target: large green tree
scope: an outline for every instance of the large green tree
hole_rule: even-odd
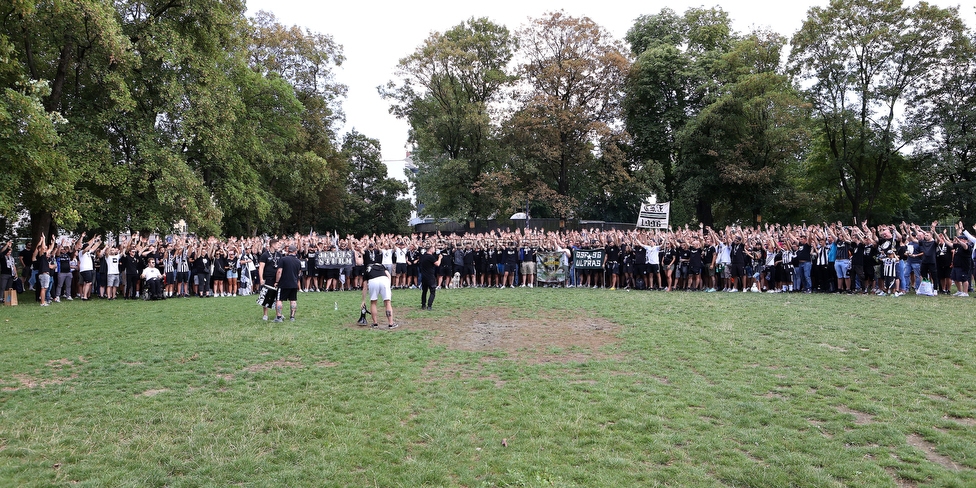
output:
[[[924,102],[910,108],[911,120],[914,126],[922,136],[922,141],[917,146],[915,157],[918,173],[922,178],[921,191],[922,197],[918,204],[921,216],[930,219],[954,216],[969,222],[976,221],[976,43],[971,36],[969,42],[960,43],[956,56],[935,69],[931,82],[925,89]],[[925,208],[929,213],[921,212]]]
[[[847,212],[856,220],[864,220],[879,212],[890,213],[893,209],[878,209],[879,201],[901,189],[885,186],[902,179],[898,172],[906,168],[900,151],[919,140],[916,132],[908,131],[900,112],[904,109],[924,102],[920,89],[937,68],[950,58],[962,39],[964,28],[955,8],[944,9],[922,2],[910,7],[903,7],[901,1],[857,0],[832,0],[828,6],[811,8],[801,28],[792,39],[790,65],[806,84],[820,132],[818,139],[824,148],[813,153],[823,155],[833,177],[827,179],[839,186]],[[812,169],[822,171],[822,167],[813,164]]]
[[[619,125],[621,88],[630,64],[622,44],[589,18],[571,17],[562,12],[555,12],[533,20],[519,34],[522,63],[520,67],[521,78],[527,87],[518,101],[518,108],[506,125],[507,138],[514,156],[505,168],[519,184],[512,188],[522,190],[525,200],[544,203],[550,215],[562,217],[578,215],[581,201],[594,192],[609,193],[618,188],[619,179],[635,185],[630,166],[618,146],[628,138]]]
[[[342,146],[342,155],[349,164],[349,172],[344,179],[347,191],[345,195],[344,207],[347,213],[342,227],[349,233],[357,235],[392,233],[402,233],[406,227],[412,205],[405,197],[408,191],[407,184],[387,176],[387,166],[382,162],[380,142],[354,131],[345,135]]]
[[[279,42],[292,57],[270,59],[253,39],[263,39],[243,16],[244,5],[241,1],[170,0],[56,0],[48,2],[20,1],[0,11],[0,76],[8,83],[0,118],[11,137],[6,140],[18,171],[7,171],[9,180],[17,179],[0,201],[5,215],[22,210],[30,214],[33,234],[80,227],[93,231],[168,231],[176,220],[185,220],[194,232],[209,234],[278,231],[295,227],[295,215],[321,203],[329,177],[324,155],[335,154],[333,122],[339,117],[336,101],[345,88],[332,82],[330,67],[342,59],[334,42],[306,33]],[[30,132],[9,131],[17,125],[31,124]],[[271,20],[257,26],[274,27]]]
[[[690,8],[681,15],[666,7],[657,14],[639,17],[625,36],[635,59],[624,86],[623,112],[626,130],[633,136],[632,159],[651,168],[658,179],[655,187],[659,201],[673,200],[672,212],[678,221],[688,221],[695,215],[699,221],[710,220],[711,202],[708,193],[686,194],[688,183],[676,175],[681,159],[682,149],[678,141],[678,133],[716,97],[715,65],[731,48],[736,38],[728,14],[720,8]]]
[[[339,101],[345,96],[347,88],[335,80],[335,70],[344,60],[342,49],[331,36],[293,26],[285,27],[270,13],[261,11],[251,20],[247,48],[248,64],[265,79],[285,81],[297,103],[297,126],[261,123],[257,128],[283,130],[271,138],[259,136],[255,147],[264,150],[260,157],[258,170],[263,187],[270,193],[270,200],[276,209],[273,232],[290,232],[315,227],[333,224],[345,215],[343,200],[345,175],[348,171],[348,164],[339,152],[335,127],[344,119]],[[263,120],[283,120],[267,109],[281,105],[273,103],[262,103],[255,106],[255,116]],[[274,148],[260,142],[278,141]]]
[[[795,183],[790,176],[790,169],[796,167],[803,158],[810,139],[807,105],[780,69],[780,53],[787,42],[781,35],[758,31],[741,38],[714,66],[718,97],[687,123],[679,133],[678,143],[682,149],[681,160],[676,172],[683,198],[691,202],[708,202],[711,207],[699,213],[699,217],[704,224],[711,225],[715,207],[721,210],[721,220],[760,222],[763,214],[778,210],[781,216],[788,213],[788,208],[795,205]]]
[[[380,89],[381,94],[392,103],[391,112],[409,123],[411,140],[415,147],[413,158],[418,168],[416,176],[411,175],[418,201],[424,206],[424,213],[434,216],[470,219],[488,217],[497,207],[496,199],[491,193],[471,191],[498,165],[497,124],[492,113],[492,104],[502,101],[502,91],[515,80],[508,70],[508,64],[514,53],[516,42],[507,29],[484,18],[472,18],[443,33],[434,33],[412,54],[402,59],[397,68],[398,82],[391,82]]]

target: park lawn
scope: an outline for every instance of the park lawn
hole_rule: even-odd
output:
[[[0,486],[704,486],[769,487],[800,486],[976,486],[976,324],[973,299],[782,294],[679,293],[538,289],[440,290],[433,313],[417,310],[419,290],[393,292],[401,328],[391,331],[356,327],[360,296],[354,292],[300,294],[298,322],[264,323],[252,298],[174,299],[158,302],[105,301],[60,303],[41,309],[23,294],[20,306],[0,308]],[[571,317],[599,317],[613,322],[617,340],[594,352],[553,347],[518,355],[499,350],[458,350],[439,344],[425,322],[450,318],[469,308],[508,310],[504,313],[546,321],[557,334]]]

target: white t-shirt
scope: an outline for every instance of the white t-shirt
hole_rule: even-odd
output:
[[[381,249],[382,259],[381,264],[386,265],[393,265],[393,249]]]
[[[145,268],[142,274],[143,278],[148,280],[161,278],[161,274],[159,270],[154,266]]]
[[[83,272],[88,271],[93,271],[93,258],[91,252],[82,252],[79,256],[79,271]]]
[[[120,257],[119,253],[114,255],[106,255],[106,274],[110,275],[115,274],[119,274],[119,265]]]
[[[660,246],[656,245],[651,246],[647,245],[643,245],[646,251],[647,260],[647,264],[654,265],[659,265],[660,263],[659,254],[660,250]]]

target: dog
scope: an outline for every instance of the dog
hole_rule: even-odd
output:
[[[450,283],[449,288],[454,289],[460,288],[460,280],[461,280],[459,272],[455,272],[452,278]]]

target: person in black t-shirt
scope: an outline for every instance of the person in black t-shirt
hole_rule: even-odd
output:
[[[281,256],[279,249],[279,244],[278,240],[274,239],[269,242],[268,247],[262,252],[259,258],[258,271],[261,285],[268,283],[273,283],[276,279],[278,269]],[[263,320],[268,320],[268,307],[263,307]]]
[[[301,262],[296,255],[297,250],[295,245],[288,246],[287,254],[278,261],[278,265],[274,281],[279,290],[276,302],[276,317],[273,322],[283,322],[283,317],[282,312],[283,306],[282,301],[287,300],[290,304],[290,320],[294,321],[296,316],[297,306],[297,296],[299,285],[299,276],[301,269]]]
[[[426,252],[420,256],[419,263],[422,293],[421,298],[421,310],[431,310],[436,291],[436,270],[440,265],[442,256],[434,251],[433,243],[428,243]],[[427,298],[429,291],[429,299]]]
[[[365,275],[366,283],[364,283],[362,293],[363,299],[361,307],[364,307],[369,293],[370,307],[370,311],[375,322],[377,315],[377,299],[383,299],[389,329],[397,328],[398,324],[394,321],[393,312],[391,301],[392,297],[391,288],[391,277],[390,273],[384,265],[375,262],[366,266]],[[378,324],[374,322],[372,327],[377,328]]]

